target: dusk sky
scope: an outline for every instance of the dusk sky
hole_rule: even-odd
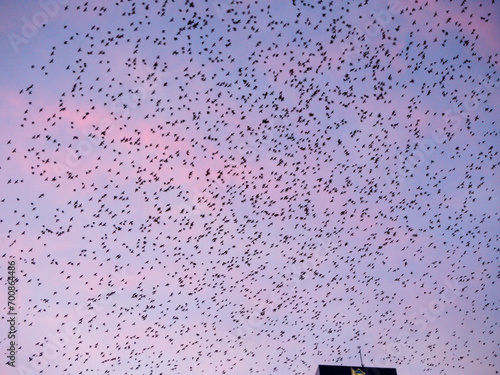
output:
[[[237,374],[280,374],[313,375],[319,364],[360,366],[360,348],[365,366],[396,368],[399,375],[437,374],[472,375],[500,373],[499,202],[499,86],[500,18],[496,1],[345,1],[261,0],[113,1],[25,0],[0,3],[0,96],[0,252],[1,358],[0,374]],[[16,262],[16,367],[8,366],[8,261]]]

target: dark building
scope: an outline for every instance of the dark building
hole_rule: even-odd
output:
[[[390,368],[361,367],[355,366],[350,367],[348,366],[337,366],[319,365],[315,375],[397,375],[396,369]]]

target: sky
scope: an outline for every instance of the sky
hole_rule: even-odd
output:
[[[360,366],[360,349],[365,366],[396,368],[399,375],[436,374],[499,374],[499,270],[498,129],[500,22],[495,1],[312,1],[294,0],[106,1],[28,0],[0,3],[0,185],[1,374],[313,374],[319,364]],[[9,262],[15,262],[15,366],[9,365],[8,276]]]

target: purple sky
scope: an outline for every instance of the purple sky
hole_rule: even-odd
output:
[[[495,2],[426,1],[306,2],[302,0],[121,2],[45,1],[0,2],[1,59],[0,216],[2,329],[1,374],[313,374],[318,364],[359,365],[358,347],[362,348],[365,366],[396,367],[399,375],[435,374],[495,374],[499,372],[498,211],[498,87],[499,17]],[[18,367],[5,366],[7,348],[7,260],[17,260]]]

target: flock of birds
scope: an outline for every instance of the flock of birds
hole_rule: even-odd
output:
[[[2,137],[1,170],[3,185],[0,202],[3,261],[17,258],[19,285],[19,366],[35,373],[66,374],[313,374],[318,364],[358,365],[358,346],[362,348],[366,366],[396,367],[401,375],[430,372],[462,374],[499,373],[498,258],[498,117],[494,102],[498,97],[498,44],[490,30],[498,30],[494,1],[347,1],[261,0],[71,2],[24,47],[27,83],[18,94],[25,106]]]

